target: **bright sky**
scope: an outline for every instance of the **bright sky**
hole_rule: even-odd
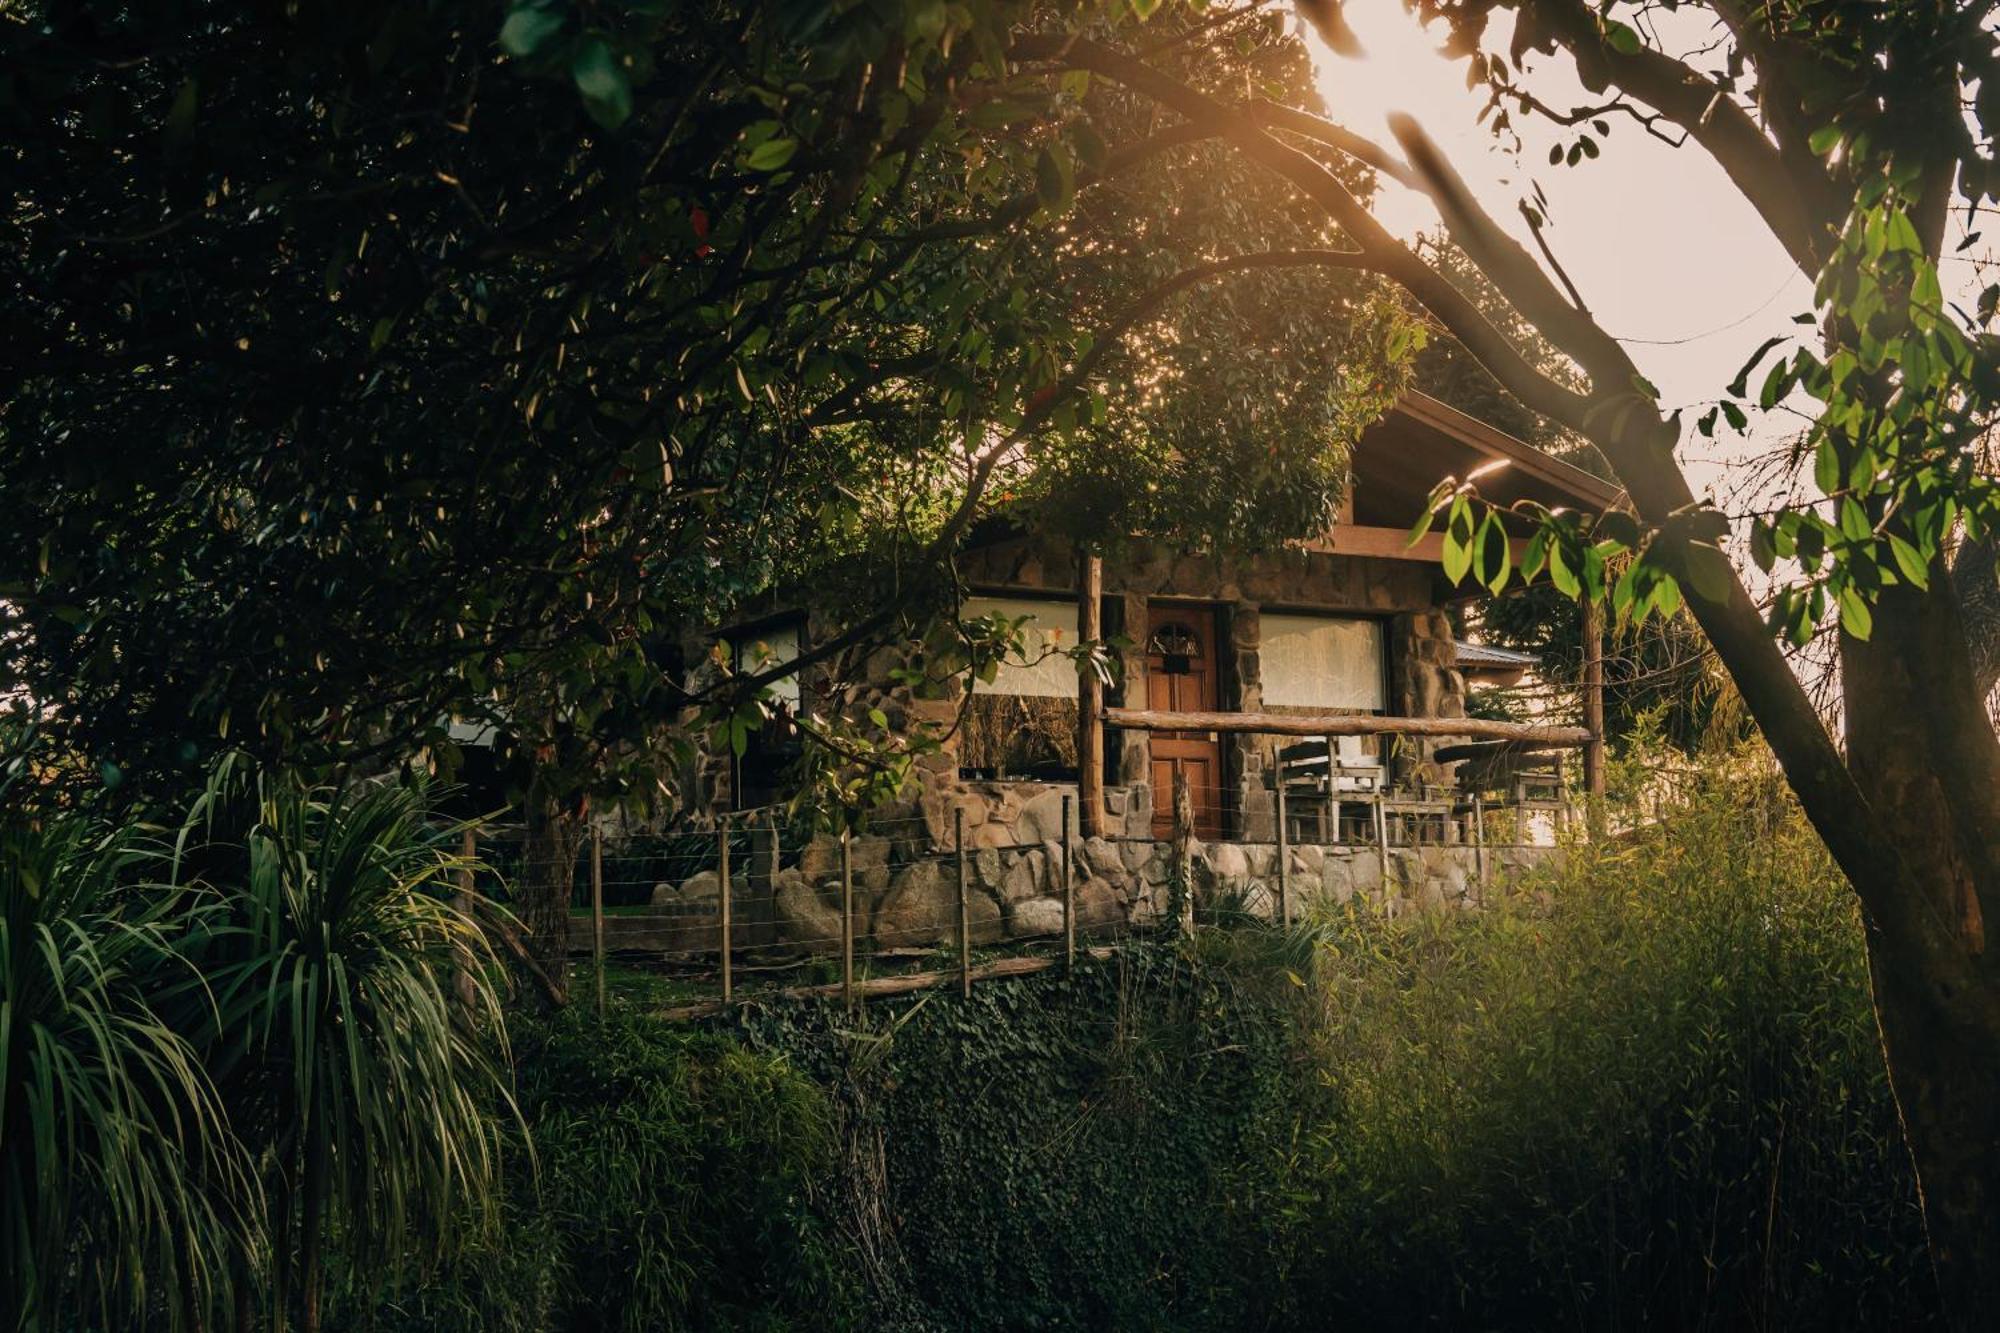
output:
[[[1522,144],[1517,154],[1475,121],[1485,96],[1466,87],[1465,63],[1438,55],[1443,30],[1423,31],[1398,0],[1350,0],[1343,11],[1367,52],[1361,60],[1336,57],[1308,33],[1320,72],[1319,85],[1334,120],[1394,148],[1385,123],[1390,112],[1408,112],[1422,124],[1493,213],[1534,249],[1530,233],[1514,206],[1539,184],[1551,207],[1546,239],[1602,326],[1625,342],[1637,365],[1661,389],[1666,406],[1688,408],[1682,458],[1698,491],[1723,481],[1723,464],[1786,440],[1797,426],[1782,414],[1752,421],[1753,441],[1705,441],[1693,432],[1693,421],[1766,337],[1795,333],[1791,318],[1811,308],[1811,287],[1713,160],[1697,146],[1669,147],[1628,119],[1611,117],[1612,135],[1601,156],[1570,167],[1548,165],[1548,150],[1561,132],[1544,121],[1515,117]],[[1567,60],[1530,56],[1527,84],[1560,109],[1600,101],[1577,84]],[[1400,236],[1436,228],[1436,213],[1422,196],[1386,181],[1375,211]],[[1504,48],[1510,15],[1496,11],[1487,43]],[[1949,263],[1943,276],[1948,294],[1955,276]],[[1960,261],[1957,276],[1970,281],[1971,269]]]

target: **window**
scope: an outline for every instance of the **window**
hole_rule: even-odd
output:
[[[1023,629],[1021,661],[1013,658],[1001,665],[993,683],[976,682],[975,693],[1018,696],[1075,699],[1079,688],[1075,661],[1065,654],[1079,643],[1075,603],[999,597],[967,597],[961,607],[962,618],[971,619],[995,614],[1014,619],[1033,617]]]
[[[774,623],[751,631],[738,631],[727,637],[733,668],[738,674],[753,674],[795,660],[801,652],[801,624],[796,621]],[[796,673],[775,680],[769,685],[772,702],[790,712],[797,713],[801,698],[801,681]]]
[[[1387,708],[1383,627],[1379,620],[1305,615],[1265,614],[1261,619],[1260,662],[1265,706],[1384,712]]]
[[[996,614],[1013,619],[1033,617],[1021,632],[1022,652],[1000,666],[992,683],[976,681],[960,734],[961,775],[970,778],[1021,778],[1048,781],[1074,780],[1077,760],[1076,740],[1078,679],[1075,662],[1066,652],[1078,643],[1076,606],[1071,602],[998,597],[969,597],[962,603],[961,614],[967,619]]]

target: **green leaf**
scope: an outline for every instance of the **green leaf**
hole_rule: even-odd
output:
[[[1642,45],[1638,33],[1628,25],[1616,20],[1606,20],[1604,26],[1605,39],[1612,49],[1620,55],[1631,56],[1639,53]]]
[[[1703,542],[1689,542],[1685,549],[1685,564],[1688,582],[1694,592],[1710,603],[1720,605],[1728,600],[1733,579],[1733,572],[1724,554],[1714,545]]]
[[[772,138],[759,144],[746,156],[746,164],[750,170],[765,172],[775,172],[787,164],[796,153],[799,146],[797,139],[787,138]]]
[[[1808,148],[1814,155],[1827,155],[1841,142],[1843,135],[1839,126],[1830,124],[1815,129],[1808,138]]]
[[[1562,541],[1552,541],[1548,547],[1548,571],[1552,583],[1565,597],[1576,598],[1580,591],[1580,581],[1568,565]]]
[[[1778,557],[1773,533],[1769,524],[1760,518],[1753,525],[1751,531],[1751,555],[1758,568],[1767,573],[1773,569]]]
[[[1896,564],[1906,581],[1921,590],[1928,588],[1929,572],[1927,564],[1919,552],[1905,539],[1894,533],[1889,533],[1888,540]]]
[[[1868,541],[1872,532],[1872,526],[1860,504],[1851,496],[1843,496],[1839,506],[1839,524],[1842,534],[1850,540],[1856,542]]]
[[[1858,590],[1847,586],[1841,590],[1837,597],[1841,623],[1844,630],[1855,638],[1864,641],[1872,635],[1872,611]]]
[[[614,58],[607,44],[601,38],[591,37],[578,44],[571,62],[571,74],[589,113],[598,123],[608,129],[616,129],[629,118],[632,110],[632,100],[629,80]]]
[[[1036,185],[1038,201],[1050,213],[1066,212],[1074,192],[1074,178],[1073,165],[1067,152],[1058,146],[1051,145],[1043,148],[1038,156],[1036,170]]]
[[[1784,338],[1775,336],[1765,340],[1742,366],[1727,388],[1730,396],[1740,398],[1745,394],[1749,375],[1770,351],[1784,342]]]
[[[501,28],[499,36],[500,45],[508,54],[518,58],[532,57],[563,25],[563,15],[544,8],[530,5],[516,8],[509,13]]]

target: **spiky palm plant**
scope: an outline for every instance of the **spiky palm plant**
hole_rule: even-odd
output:
[[[275,1325],[281,1327],[295,1302],[308,1333],[320,1327],[327,1241],[337,1233],[345,1256],[362,1272],[391,1272],[410,1256],[440,1248],[452,1226],[492,1213],[503,1128],[495,1109],[512,1106],[504,1079],[504,1027],[484,935],[449,900],[449,882],[460,866],[445,834],[426,824],[423,794],[391,785],[354,792],[309,788],[225,766],[196,810],[180,850],[182,865],[217,891],[224,915],[203,949],[217,1014],[210,1055],[239,1129],[256,1153],[269,1191],[274,1241],[269,1293]]]
[[[204,910],[197,902],[142,883],[151,852],[127,830],[106,830],[75,814],[57,814],[37,823],[19,815],[0,816],[0,1326],[8,1330],[102,1326],[151,1314],[177,1326],[205,1321],[222,1293],[229,1256],[256,1244],[255,1192],[200,1053],[157,1010],[149,997],[188,981],[191,968],[176,946],[188,914]]]

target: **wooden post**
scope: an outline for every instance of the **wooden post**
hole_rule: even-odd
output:
[[[1476,875],[1482,898],[1488,879],[1488,861],[1483,812],[1483,795],[1476,790],[1473,794],[1473,835],[1475,847]]]
[[[964,809],[962,805],[955,810],[955,829],[956,837],[959,969],[961,998],[969,998],[971,987],[968,888],[968,861],[964,830]]]
[[[854,932],[853,925],[853,890],[850,833],[844,830],[841,837],[842,924],[841,929],[842,961],[842,988],[845,1007],[851,1014],[856,1004],[853,969]]]
[[[1103,799],[1104,765],[1103,708],[1103,683],[1096,670],[1087,666],[1079,670],[1078,790],[1082,830],[1086,837],[1103,837],[1105,828]],[[1087,645],[1102,642],[1102,560],[1098,555],[1084,554],[1078,558],[1078,635]]]
[[[468,827],[463,834],[461,849],[462,862],[456,873],[456,891],[454,897],[454,908],[468,925],[474,921],[476,911],[473,890],[473,864],[477,854],[476,833]],[[471,969],[472,959],[466,951],[460,950],[454,971],[454,992],[462,1008],[469,1012],[474,1004],[475,990]]]
[[[591,860],[590,865],[593,948],[597,1016],[602,1020],[606,1006],[606,957],[602,846],[601,828],[593,821],[591,829]]]
[[[1280,780],[1275,790],[1277,828],[1276,835],[1277,913],[1280,924],[1288,927],[1291,921],[1288,886],[1289,882],[1289,845],[1284,781]]]
[[[732,894],[730,858],[731,854],[729,831],[726,821],[719,828],[719,937],[720,969],[722,996],[725,1001],[733,997],[732,958]]]
[[[1332,826],[1331,840],[1337,844],[1341,839],[1339,828],[1340,811],[1337,742],[1333,734],[1323,737],[1326,748],[1326,767],[1323,774],[1324,806]]]
[[[1066,795],[1063,800],[1063,828],[1062,845],[1063,867],[1063,928],[1065,967],[1073,970],[1076,944],[1075,925],[1074,862],[1071,840],[1072,814],[1072,799]]]
[[[1390,902],[1390,859],[1388,843],[1388,825],[1385,806],[1386,793],[1378,788],[1372,806],[1374,816],[1377,850],[1384,907]]]
[[[1194,813],[1190,786],[1183,763],[1176,759],[1173,772],[1173,820],[1172,825],[1175,889],[1177,900],[1174,905],[1176,925],[1183,934],[1192,934],[1194,922],[1194,899],[1192,877],[1192,844],[1194,833]]]
[[[1596,601],[1586,596],[1582,604],[1583,669],[1582,678],[1583,704],[1583,726],[1591,734],[1583,749],[1584,782],[1593,832],[1600,817],[1597,812],[1606,794],[1603,695],[1603,638],[1601,609]]]

